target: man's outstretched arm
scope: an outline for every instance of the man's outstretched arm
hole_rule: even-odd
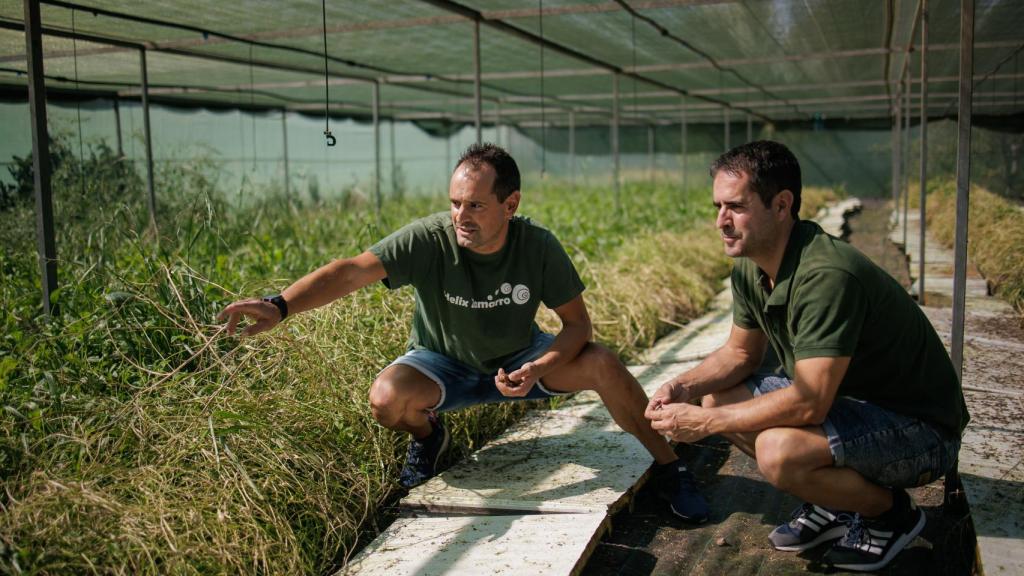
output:
[[[574,359],[592,337],[592,325],[582,295],[579,295],[567,303],[554,309],[564,325],[549,349],[537,359],[523,365],[520,369],[507,374],[501,369],[494,383],[505,396],[525,396],[536,382],[560,366]]]
[[[752,373],[761,364],[767,344],[767,339],[760,329],[744,329],[734,324],[727,342],[702,361],[699,365],[661,386],[657,392],[651,396],[646,415],[650,420],[653,411],[657,410],[663,405],[675,403],[685,403],[704,395],[735,386]]]
[[[328,304],[374,282],[384,279],[387,275],[383,264],[378,257],[367,251],[355,257],[335,260],[302,277],[287,288],[282,294],[291,315]],[[243,330],[242,334],[248,336],[271,329],[281,321],[281,313],[274,304],[257,299],[247,299],[230,304],[218,316],[218,321],[228,317],[227,331],[233,335],[238,323],[243,316],[252,319],[253,323]]]

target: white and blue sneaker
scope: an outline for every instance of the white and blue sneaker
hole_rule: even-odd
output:
[[[833,512],[821,506],[805,503],[793,512],[791,521],[775,528],[768,537],[772,545],[776,550],[797,552],[809,549],[822,543],[842,538],[847,532],[847,525],[851,520],[853,515],[845,513]]]
[[[826,564],[841,569],[857,571],[875,571],[884,567],[921,532],[926,522],[926,517],[922,509],[917,508],[906,492],[902,490],[893,490],[894,504],[892,509],[878,518],[864,518],[858,515],[854,517],[845,536],[834,544],[821,560]]]

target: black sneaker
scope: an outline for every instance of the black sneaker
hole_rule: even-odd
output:
[[[694,475],[681,462],[677,461],[668,464],[656,466],[652,480],[655,484],[658,496],[669,503],[671,511],[677,516],[687,522],[700,524],[707,521],[709,517],[709,506],[704,497],[699,493]]]
[[[449,433],[438,418],[432,416],[428,419],[432,428],[430,435],[421,440],[412,439],[408,447],[406,463],[401,472],[399,480],[401,485],[406,488],[411,488],[423,483],[435,475],[437,462],[447,449],[449,442]]]
[[[863,518],[858,515],[854,518],[845,537],[835,543],[822,559],[825,564],[841,569],[859,571],[875,571],[885,566],[908,544],[917,536],[925,525],[926,519],[924,512],[916,507],[904,490],[895,490],[894,495],[894,505],[892,510],[877,518]]]
[[[792,520],[775,528],[768,537],[772,545],[776,550],[797,552],[806,550],[825,542],[841,538],[847,533],[847,524],[853,519],[851,514],[833,512],[825,508],[808,503],[804,503],[792,513]]]

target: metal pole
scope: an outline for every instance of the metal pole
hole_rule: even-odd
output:
[[[395,131],[395,118],[392,116],[389,123],[389,127],[390,137],[389,139],[390,153],[389,157],[390,159],[391,186],[392,198],[398,198],[397,177],[396,148]]]
[[[681,162],[682,190],[685,192],[687,185],[687,129],[686,101],[682,98],[681,113]]]
[[[952,342],[951,358],[958,377],[962,381],[966,283],[968,222],[969,207],[970,162],[973,83],[974,0],[961,0],[960,67],[957,157],[957,192],[955,246]]]
[[[377,215],[380,216],[382,207],[381,186],[380,135],[379,106],[380,86],[378,82],[372,83],[372,111],[373,131],[374,153],[374,192],[376,199]]]
[[[287,121],[287,110],[282,108],[281,112],[283,145],[284,175],[284,186],[286,197],[291,201],[290,172],[290,168],[288,144]]]
[[[900,95],[898,92],[893,103],[893,112],[894,116],[893,121],[891,150],[892,158],[892,186],[893,208],[897,215],[897,219],[896,224],[899,225],[898,210],[899,210],[900,188],[901,181],[900,176],[900,164],[901,130],[902,120],[900,102]]]
[[[928,39],[928,0],[922,0],[921,22],[922,26],[921,35],[921,70],[920,89],[921,93],[920,106],[920,193],[919,208],[920,212],[919,235],[919,268],[918,285],[919,302],[922,306],[926,304],[925,277],[926,214],[927,184],[927,162],[928,84],[927,61]]]
[[[748,143],[753,141],[753,134],[752,117],[747,113],[746,122],[746,139]]]
[[[910,150],[910,122],[911,116],[909,67],[903,93],[904,99],[903,105],[905,106],[904,115],[904,124],[902,136],[902,142],[903,146],[901,152],[903,160],[902,171],[903,227],[903,247],[907,245],[909,201],[909,176],[910,166],[909,162]]]
[[[474,82],[475,118],[476,141],[478,144],[482,143],[482,106],[481,73],[480,36],[480,24],[479,20],[474,20],[473,25],[473,48]]]
[[[648,176],[651,183],[654,183],[655,165],[655,133],[653,125],[648,125],[648,164],[649,172]]]
[[[27,67],[29,79],[28,86],[32,134],[34,183],[36,211],[37,248],[41,277],[43,311],[49,316],[56,311],[50,295],[57,289],[57,266],[53,217],[51,178],[52,163],[50,157],[42,47],[40,5],[38,0],[24,0],[24,11]]]
[[[154,174],[153,159],[151,137],[150,112],[148,94],[147,50],[143,47],[140,51],[142,90],[141,96],[143,111],[145,152],[146,156],[147,188],[149,202],[150,224],[153,232],[157,232]]]
[[[124,156],[123,147],[122,126],[119,101],[119,98],[115,96],[113,103],[115,117],[116,131],[116,141],[118,157],[123,158]]]
[[[569,139],[568,143],[570,168],[570,189],[575,190],[576,164],[575,141],[575,113],[571,110],[568,117],[569,123]]]
[[[612,143],[613,165],[613,184],[616,210],[618,214],[621,212],[620,189],[620,167],[619,144],[619,78],[618,74],[613,74],[613,112],[611,136]]]
[[[728,151],[730,148],[730,112],[729,108],[724,108],[724,141],[725,151]]]

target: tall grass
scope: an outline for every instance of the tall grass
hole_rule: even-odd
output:
[[[1021,256],[1024,251],[1024,210],[1017,204],[978,186],[972,186],[970,193],[968,253],[974,264],[992,287],[995,294],[1004,299],[1024,315],[1024,260]],[[956,182],[951,180],[942,180],[930,185],[927,208],[929,230],[945,247],[952,248],[955,239],[956,219]],[[911,199],[916,199],[916,195],[911,193]]]
[[[107,169],[118,160],[98,152],[80,162],[71,157],[56,174],[60,291],[54,296],[60,311],[50,320],[39,314],[32,206],[16,203],[0,214],[0,405],[0,565],[5,572],[70,573],[98,571],[121,573],[322,572],[338,565],[389,516],[406,439],[375,424],[365,398],[374,374],[402,351],[408,336],[411,294],[372,286],[330,306],[294,318],[270,333],[246,340],[228,338],[213,317],[229,300],[281,289],[291,280],[332,258],[354,254],[413,217],[444,208],[442,201],[412,198],[389,204],[379,219],[355,193],[330,204],[301,203],[264,189],[262,199],[236,203],[236,195],[218,192],[213,185],[216,167],[203,162],[171,168],[159,175],[160,234],[148,233],[142,184],[132,173]],[[698,313],[729,269],[710,224],[713,219],[708,192],[632,185],[624,190],[621,213],[615,211],[610,190],[545,187],[544,192],[525,191],[522,212],[551,228],[561,238],[582,272],[598,338],[628,358],[666,329]],[[459,455],[494,436],[526,408],[521,404],[473,408],[449,418]]]

